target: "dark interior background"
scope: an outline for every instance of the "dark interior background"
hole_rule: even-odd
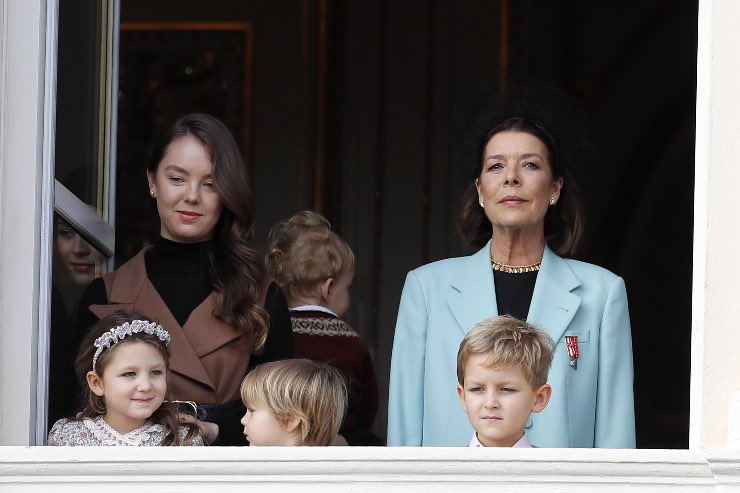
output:
[[[257,204],[256,243],[263,247],[271,224],[309,207],[324,213],[355,250],[358,265],[348,320],[368,342],[374,354],[383,403],[387,398],[388,372],[397,305],[406,271],[424,263],[466,253],[455,231],[455,218],[465,181],[464,166],[455,152],[455,117],[473,85],[510,79],[554,86],[577,97],[585,109],[595,149],[591,162],[577,170],[576,178],[585,196],[588,220],[584,244],[576,257],[608,268],[626,278],[633,332],[638,446],[642,448],[687,448],[688,434],[697,18],[697,0],[597,2],[589,0],[419,0],[395,1],[299,0],[157,0],[121,0],[121,24],[149,22],[166,31],[178,23],[183,35],[140,33],[132,26],[121,37],[121,90],[119,94],[118,151],[117,264],[126,260],[159,230],[152,206],[134,207],[130,204],[148,204],[143,167],[156,124],[185,111],[207,111],[227,121],[243,147],[253,180]],[[224,23],[248,23],[249,38],[233,37]],[[153,98],[147,88],[162,87],[179,97]],[[375,431],[384,436],[387,417],[382,410]],[[222,23],[202,34],[202,23]]]

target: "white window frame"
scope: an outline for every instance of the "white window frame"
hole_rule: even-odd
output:
[[[67,223],[83,235],[86,240],[107,257],[113,256],[115,249],[115,229],[109,222],[103,220],[91,209],[89,205],[82,201],[57,180],[54,180],[54,212],[58,213]]]
[[[58,212],[109,257],[110,267],[115,242],[113,224],[115,179],[105,178],[107,202],[103,206],[104,221],[54,179],[55,124],[58,16],[58,0],[0,0],[0,160],[0,326],[0,445],[44,444],[46,430],[51,292],[51,260],[54,211]],[[106,172],[114,176],[115,136],[111,131],[115,122],[116,102],[113,96],[105,98],[103,110],[111,114],[106,126]],[[106,94],[115,95],[117,90],[117,29],[113,28],[115,34],[108,44],[108,66],[103,69],[109,76]],[[108,22],[117,27],[118,0],[113,0]]]
[[[46,2],[46,34],[45,59],[43,172],[42,185],[44,198],[53,197],[53,213],[57,213],[108,259],[108,268],[112,270],[115,250],[115,156],[116,144],[115,123],[117,118],[118,56],[118,15],[120,11],[120,0],[101,0],[109,29],[103,38],[106,65],[102,67],[100,76],[103,81],[100,102],[101,120],[105,122],[100,134],[104,142],[103,162],[99,166],[99,172],[102,176],[104,201],[102,209],[102,218],[89,206],[57,180],[54,173],[56,106],[57,45],[59,17],[58,0]],[[53,237],[53,215],[49,212],[49,203],[44,203],[42,212],[46,228],[42,232],[47,241],[42,242],[40,269],[40,289],[38,338],[35,443],[41,445],[46,443],[48,407],[48,377],[50,352],[52,259]]]
[[[40,311],[49,305],[49,285],[40,282],[42,269],[48,269],[51,240],[49,222],[53,200],[50,187],[45,186],[51,178],[48,146],[54,134],[47,101],[54,101],[46,91],[46,74],[53,74],[46,57],[47,39],[54,36],[53,25],[47,30],[47,13],[52,14],[56,4],[39,1],[0,0],[0,442],[4,445],[27,445],[35,442],[37,367],[39,341]],[[41,344],[49,344],[42,337]]]
[[[204,487],[218,486],[220,491],[243,491],[246,482],[265,491],[282,491],[291,486],[308,491],[375,491],[382,485],[389,491],[411,488],[433,491],[476,491],[491,485],[503,490],[564,491],[620,490],[626,485],[638,490],[727,491],[740,485],[740,451],[721,449],[726,443],[729,403],[740,388],[740,304],[737,300],[740,264],[736,245],[740,244],[740,201],[736,200],[740,171],[740,136],[736,130],[740,101],[734,86],[740,78],[740,34],[735,25],[740,16],[740,2],[700,0],[699,21],[692,325],[691,417],[689,451],[540,449],[533,450],[408,448],[177,449],[173,448],[142,450],[119,448],[69,450],[49,447],[11,447],[36,443],[36,352],[44,302],[48,304],[48,276],[41,275],[51,246],[51,175],[48,170],[53,130],[46,74],[52,74],[48,61],[49,17],[57,6],[54,0],[0,0],[0,446],[0,490],[26,491],[54,486],[56,491],[129,491],[134,487],[167,491],[202,491]]]

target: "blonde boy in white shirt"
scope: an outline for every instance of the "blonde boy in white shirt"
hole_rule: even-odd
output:
[[[553,340],[543,331],[526,322],[507,316],[497,316],[480,321],[465,337],[460,345],[457,358],[458,392],[462,406],[475,430],[469,447],[532,447],[524,430],[531,413],[539,413],[548,405],[552,390],[546,382],[552,358]]]

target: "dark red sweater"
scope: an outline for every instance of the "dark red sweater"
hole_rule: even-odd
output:
[[[379,406],[376,378],[374,368],[367,345],[349,325],[334,315],[318,311],[290,311],[293,334],[294,354],[296,358],[306,358],[329,363],[341,370],[347,380],[349,393],[348,398],[348,410],[340,432],[350,445],[381,445],[382,441],[370,431]]]

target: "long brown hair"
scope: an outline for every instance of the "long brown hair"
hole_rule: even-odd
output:
[[[147,168],[149,172],[155,173],[170,143],[185,136],[193,136],[208,150],[213,166],[213,183],[223,205],[221,216],[215,228],[213,246],[210,256],[210,268],[213,285],[218,295],[213,315],[238,331],[253,349],[259,349],[265,342],[269,324],[269,315],[259,303],[265,277],[265,271],[259,252],[252,247],[254,212],[254,202],[246,168],[235,140],[224,124],[214,117],[199,113],[193,113],[177,119],[160,133],[155,140]]]
[[[106,412],[106,403],[104,397],[99,396],[92,392],[87,383],[87,373],[93,370],[93,357],[97,349],[94,344],[97,338],[110,330],[127,322],[138,320],[151,321],[137,312],[130,310],[121,310],[99,320],[91,329],[83,340],[75,362],[75,370],[84,390],[85,400],[85,407],[79,414],[69,418],[73,420],[103,416]],[[189,445],[197,435],[199,431],[196,426],[181,425],[175,408],[168,404],[164,403],[149,417],[152,422],[162,425],[166,429],[166,434],[162,441],[161,446]],[[94,371],[102,378],[106,368],[115,353],[122,345],[137,342],[142,342],[150,345],[155,348],[165,361],[165,368],[169,367],[169,352],[166,344],[154,335],[139,332],[126,336],[124,340],[101,352],[97,359]],[[178,431],[180,426],[188,426],[188,433],[181,439]]]

